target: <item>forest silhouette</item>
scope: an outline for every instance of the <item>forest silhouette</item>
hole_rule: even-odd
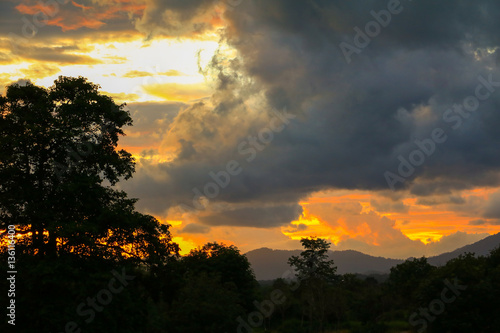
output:
[[[0,233],[2,244],[0,256],[5,264],[14,257],[16,274],[14,295],[10,296],[15,302],[15,317],[5,317],[2,331],[70,333],[88,332],[209,333],[240,332],[441,332],[497,332],[500,325],[500,247],[484,258],[465,254],[439,267],[431,266],[425,258],[411,259],[392,268],[386,280],[378,280],[373,277],[350,274],[337,275],[335,263],[326,256],[330,244],[322,238],[302,238],[303,252],[289,259],[290,273],[287,277],[258,283],[249,262],[237,247],[211,242],[181,257],[179,245],[174,242],[168,225],[161,224],[155,217],[135,211],[136,200],[116,188],[118,182],[132,177],[135,170],[134,160],[129,152],[116,148],[124,127],[133,125],[124,104],[120,105],[99,91],[100,87],[81,77],[60,77],[48,89],[30,83],[10,85],[0,100]],[[6,294],[11,285],[8,274],[1,282],[2,293]],[[15,242],[8,236],[13,225],[16,233]]]

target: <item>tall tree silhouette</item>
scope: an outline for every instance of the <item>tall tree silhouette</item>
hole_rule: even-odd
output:
[[[310,322],[310,331],[316,326],[318,331],[322,332],[327,315],[332,311],[332,307],[334,300],[334,296],[330,287],[339,278],[336,274],[337,267],[334,264],[333,260],[328,260],[328,250],[331,244],[324,239],[311,237],[301,239],[301,243],[305,250],[298,256],[293,256],[289,258],[288,262],[296,271],[296,276],[300,282],[300,291],[302,298],[304,314],[308,315]]]
[[[130,153],[117,149],[119,137],[124,134],[122,127],[132,124],[132,120],[123,105],[118,105],[109,97],[100,93],[99,86],[89,82],[84,78],[59,77],[49,89],[29,84],[23,85],[15,84],[8,87],[6,95],[0,97],[0,219],[2,229],[14,224],[22,236],[17,247],[25,253],[43,257],[68,253],[82,257],[97,257],[106,259],[157,262],[163,262],[178,253],[178,246],[172,242],[168,227],[161,224],[151,216],[140,214],[134,210],[135,200],[127,197],[126,193],[112,188],[119,180],[130,178],[134,171],[134,161]]]

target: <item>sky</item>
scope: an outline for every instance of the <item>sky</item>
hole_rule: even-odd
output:
[[[330,239],[333,250],[354,249],[371,255],[398,258],[430,256],[453,250],[500,232],[500,3],[493,0],[400,0],[343,1],[339,0],[49,0],[1,0],[0,5],[0,91],[10,84],[27,80],[48,88],[58,76],[85,76],[118,103],[126,103],[135,124],[127,128],[119,146],[132,153],[137,162],[135,177],[118,185],[132,197],[139,198],[136,209],[172,226],[170,230],[184,252],[214,240],[237,246],[243,253],[257,248],[298,249],[302,237],[315,236]]]

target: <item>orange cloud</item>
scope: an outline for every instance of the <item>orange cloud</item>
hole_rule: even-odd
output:
[[[386,255],[388,249],[408,255],[433,255],[444,249],[453,250],[451,239],[458,239],[463,243],[456,243],[456,247],[465,245],[467,241],[476,241],[485,235],[500,232],[500,226],[481,223],[470,223],[474,220],[480,220],[480,211],[468,210],[469,206],[477,205],[477,201],[485,201],[498,189],[475,189],[457,194],[457,197],[466,198],[458,204],[454,204],[449,198],[427,198],[434,206],[421,204],[422,199],[405,194],[398,200],[394,200],[375,192],[346,190],[317,192],[302,203],[304,215],[286,227],[282,227],[283,234],[295,240],[305,237],[316,236],[329,239],[341,249],[353,248],[363,251],[370,251],[379,255]],[[457,236],[457,232],[466,235],[461,238]],[[447,239],[442,245],[441,240]],[[472,201],[468,202],[469,197]]]
[[[61,27],[63,32],[74,30],[84,27],[92,29],[97,29],[104,25],[105,23],[101,21],[94,19],[90,19],[86,17],[79,17],[75,22],[71,23],[67,23],[68,20],[65,19],[64,22],[62,17],[58,17],[48,21],[48,25],[57,26]]]
[[[125,1],[124,2],[112,4],[104,11],[96,12],[94,13],[98,19],[102,20],[116,18],[122,16],[129,16],[142,15],[143,11],[145,10],[146,6],[142,4],[130,4]]]
[[[93,8],[91,7],[87,7],[82,4],[79,4],[73,1],[72,0],[72,4],[76,7],[77,7],[88,10],[91,9]]]
[[[38,3],[34,5],[19,4],[14,8],[20,12],[20,13],[30,15],[34,15],[40,13],[44,13],[47,15],[55,14],[56,10],[55,8],[48,6],[46,6],[41,3]]]
[[[71,6],[66,5],[52,6],[43,4],[39,2],[33,5],[31,1],[27,1],[29,2],[17,5],[15,9],[22,14],[31,15],[37,15],[38,20],[45,18],[45,24],[52,26],[57,26],[61,28],[63,32],[83,28],[98,29],[106,24],[106,20],[123,17],[124,18],[129,18],[132,16],[141,15],[146,7],[144,4],[134,4],[127,1],[116,1],[105,5],[85,6],[74,1],[71,2]]]
[[[479,240],[486,236],[500,231],[500,226],[469,225],[471,217],[449,209],[429,207],[418,203],[418,199],[407,194],[399,200],[410,206],[406,209],[385,204],[393,201],[377,192],[341,190],[343,191],[327,191],[314,194],[302,203],[303,213],[299,219],[286,226],[267,229],[232,227],[212,227],[207,233],[201,234],[181,232],[184,226],[197,220],[195,216],[185,215],[171,216],[177,221],[183,221],[173,226],[172,232],[182,243],[184,254],[195,246],[200,246],[209,241],[216,241],[230,243],[234,242],[243,252],[264,246],[276,249],[287,249],[300,248],[299,240],[304,237],[316,236],[330,240],[334,244],[331,249],[336,250],[354,249],[372,255],[399,258],[406,258],[412,256],[429,256],[452,250]],[[462,196],[486,194],[483,190],[463,191]],[[390,211],[390,207],[396,207],[397,211]],[[377,208],[386,211],[380,213]],[[370,203],[376,202],[376,207]]]
[[[358,240],[371,245],[378,246],[388,240],[399,238],[404,238],[400,231],[393,228],[395,222],[385,217],[381,216],[373,211],[367,212],[363,212],[363,207],[359,202],[353,201],[349,202],[344,200],[340,203],[324,203],[308,204],[304,209],[304,219],[317,222],[312,224],[305,222],[308,228],[294,235],[296,239],[307,236],[317,236],[330,239],[335,244],[350,239]],[[335,197],[335,202],[339,199]]]

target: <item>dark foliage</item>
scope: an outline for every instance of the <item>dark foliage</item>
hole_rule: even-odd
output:
[[[246,257],[235,247],[211,242],[181,258],[178,245],[173,242],[168,226],[160,224],[155,218],[135,211],[135,200],[113,187],[119,180],[130,178],[134,170],[134,162],[129,152],[116,150],[123,126],[131,125],[131,118],[122,105],[116,105],[111,98],[98,93],[99,87],[82,78],[60,77],[50,89],[44,89],[31,84],[9,86],[6,96],[0,96],[0,241],[7,246],[9,225],[15,225],[17,233],[15,248],[1,247],[0,260],[6,264],[8,256],[15,257],[16,332],[97,332],[191,333],[258,332],[309,333],[318,332],[498,332],[500,325],[500,247],[485,258],[466,253],[441,267],[434,267],[424,258],[409,260],[392,268],[387,281],[379,282],[373,278],[347,274],[338,276],[333,262],[327,258],[328,242],[317,238],[303,239],[304,252],[288,260],[297,275],[259,287]],[[11,283],[4,277],[0,282],[1,291],[8,291]]]

